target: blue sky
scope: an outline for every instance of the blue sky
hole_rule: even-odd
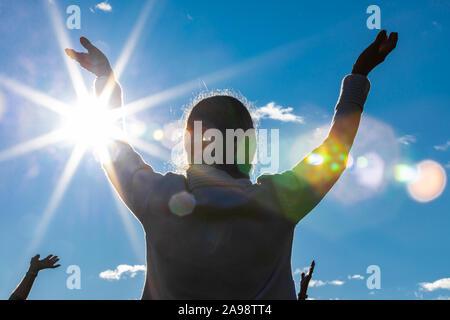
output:
[[[417,202],[409,195],[405,184],[395,180],[393,171],[398,164],[413,165],[427,158],[439,163],[448,176],[450,160],[448,123],[450,95],[447,75],[450,71],[448,52],[450,3],[435,1],[334,2],[264,1],[254,2],[230,1],[224,2],[198,1],[190,2],[160,1],[152,7],[141,34],[120,79],[127,103],[193,80],[192,88],[134,116],[134,120],[145,124],[142,140],[165,147],[153,138],[153,132],[181,118],[185,106],[203,89],[232,89],[244,95],[258,109],[272,102],[281,108],[293,108],[289,113],[303,118],[303,123],[262,118],[259,127],[280,129],[280,171],[290,168],[318,143],[328,127],[338,95],[341,79],[349,72],[359,53],[375,38],[377,31],[366,28],[366,7],[376,3],[381,9],[381,27],[400,33],[397,49],[369,76],[372,86],[359,132],[352,153],[355,159],[365,155],[375,167],[369,174],[350,168],[326,198],[297,226],[292,257],[292,270],[303,269],[314,258],[317,264],[313,279],[323,281],[309,290],[310,297],[318,299],[433,299],[450,297],[447,279],[425,289],[418,284],[450,278],[450,243],[447,235],[450,226],[448,186],[438,198],[426,203]],[[31,299],[138,299],[145,279],[142,271],[116,280],[104,280],[99,273],[122,265],[144,265],[144,234],[136,220],[129,215],[121,216],[103,171],[92,155],[85,154],[42,239],[33,251],[45,255],[52,253],[61,256],[62,268],[42,272],[31,294]],[[6,299],[26,271],[30,257],[28,252],[39,223],[72,151],[73,145],[66,141],[0,163],[0,253],[3,262],[0,266],[0,299]],[[5,0],[0,3],[1,75],[67,103],[75,101],[76,95],[66,68],[63,52],[51,21],[48,1],[21,1]],[[68,17],[64,10],[74,3],[81,7],[81,30],[64,30],[76,50],[82,50],[77,38],[84,35],[103,51],[115,65],[145,5],[144,1],[109,1],[110,12],[96,7],[99,1],[55,1],[63,21]],[[0,85],[0,152],[55,129],[59,124],[59,116]],[[82,273],[82,290],[67,290],[65,269],[70,265],[79,265]],[[381,270],[381,290],[369,290],[366,286],[366,267],[377,264]],[[143,153],[144,158],[158,171],[174,170],[168,161]],[[93,76],[81,70],[86,86],[92,86]],[[353,275],[362,275],[364,280],[347,278]],[[135,238],[130,240],[124,221]],[[219,71],[216,78],[208,76]]]

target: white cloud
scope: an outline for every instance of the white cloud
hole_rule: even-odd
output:
[[[38,164],[37,163],[33,163],[28,169],[25,174],[25,178],[29,180],[36,178],[39,174],[40,172],[40,168]]]
[[[127,265],[118,265],[116,269],[114,270],[107,270],[100,273],[99,276],[100,278],[108,280],[119,280],[124,276],[128,276],[132,278],[134,278],[138,272],[145,272],[146,270],[146,266],[144,265],[133,265],[135,266]]]
[[[329,281],[328,284],[337,286],[341,286],[345,283],[344,281],[336,280],[331,280],[333,281]]]
[[[400,144],[409,145],[416,142],[416,137],[412,135],[405,135],[397,139]]]
[[[2,118],[5,111],[5,101],[3,96],[1,92],[0,93],[0,121],[1,119]]]
[[[345,283],[344,281],[336,280],[329,281],[315,280],[310,280],[309,287],[319,287],[327,285],[341,286]]]
[[[95,7],[95,8],[103,11],[108,11],[106,12],[112,11],[112,6],[106,1],[105,1],[98,3]]]
[[[427,291],[432,291],[440,289],[445,289],[450,290],[450,278],[442,278],[444,279],[440,279],[433,282],[425,282],[419,283],[419,286],[423,289]]]
[[[294,272],[293,273],[294,276],[302,273],[303,272],[300,268],[296,268]]]
[[[309,270],[310,267],[307,266],[303,268],[302,269],[298,268],[297,267],[293,273],[294,277],[295,275],[299,275],[304,272],[306,274]]]
[[[262,107],[258,108],[252,112],[252,116],[257,119],[270,119],[277,120],[285,122],[293,122],[304,123],[304,118],[300,116],[296,115],[292,113],[293,108],[289,107],[283,107],[275,104],[275,102],[270,102]]]
[[[439,151],[446,151],[450,146],[450,140],[448,141],[442,145],[438,145],[434,146],[434,150],[435,149]]]
[[[450,300],[450,296],[443,296],[441,295],[437,297],[437,300]]]
[[[347,275],[349,276],[346,278],[351,279],[363,280],[364,278],[364,276],[357,274],[353,275]]]
[[[318,287],[326,285],[326,282],[319,280],[310,280],[309,287]]]

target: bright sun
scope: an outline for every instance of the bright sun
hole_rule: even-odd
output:
[[[75,105],[63,118],[62,134],[65,141],[70,141],[86,150],[91,150],[103,161],[108,160],[104,157],[107,156],[107,147],[111,140],[120,138],[122,134],[120,123],[117,119],[117,117],[113,117],[113,113],[100,103],[100,100],[94,97],[86,97]]]

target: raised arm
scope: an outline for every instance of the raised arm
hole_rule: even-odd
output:
[[[40,255],[38,254],[31,259],[30,264],[28,271],[18,286],[10,296],[9,300],[26,300],[31,290],[35,280],[38,275],[39,271],[50,268],[59,268],[60,264],[55,265],[59,260],[58,256],[48,255],[45,259],[39,260]]]
[[[122,106],[122,90],[115,78],[114,73],[106,56],[85,37],[81,37],[80,42],[84,48],[86,48],[88,52],[78,52],[72,49],[65,49],[66,54],[81,65],[85,69],[96,75],[95,86],[95,91],[97,96],[105,98],[105,103],[112,108],[118,108]]]
[[[120,141],[113,141],[109,147],[111,161],[103,164],[105,170],[109,179],[120,196],[125,203],[139,219],[144,211],[148,194],[148,189],[152,184],[151,182],[157,175],[150,166],[146,164],[138,153],[126,142],[122,140]],[[106,56],[87,39],[81,36],[80,42],[87,52],[78,52],[72,49],[65,49],[67,55],[79,63],[82,67],[96,75],[94,86],[96,95],[99,97],[101,103],[105,103],[109,108],[114,109],[121,108],[123,104],[122,97],[122,88],[115,78],[114,73]]]
[[[378,34],[375,41],[361,53],[354,65],[351,74],[345,77],[342,83],[341,90],[328,136],[323,143],[292,169],[281,174],[261,178],[261,182],[268,180],[272,186],[279,200],[279,204],[284,214],[292,221],[296,223],[300,220],[316,206],[336,182],[346,167],[347,158],[358,129],[363,108],[371,84],[366,77],[372,69],[383,61],[386,57],[396,46],[398,35],[392,32],[388,38],[385,29]]]

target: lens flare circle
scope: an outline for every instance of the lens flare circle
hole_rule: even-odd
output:
[[[185,191],[184,191],[177,193],[172,196],[169,201],[169,207],[172,213],[180,217],[185,216],[191,213],[192,213],[195,208],[196,204],[196,200],[194,196],[192,194]]]
[[[164,131],[160,129],[158,129],[153,132],[153,136],[154,140],[159,141],[163,139],[164,135]]]
[[[415,200],[422,203],[429,202],[437,198],[441,195],[445,188],[447,179],[445,170],[443,168],[440,164],[432,160],[424,160],[417,164],[417,176],[414,180],[407,184],[407,189],[410,196]]]
[[[418,173],[416,168],[412,166],[404,164],[400,164],[395,166],[395,179],[400,182],[407,183],[415,181],[417,179]]]

